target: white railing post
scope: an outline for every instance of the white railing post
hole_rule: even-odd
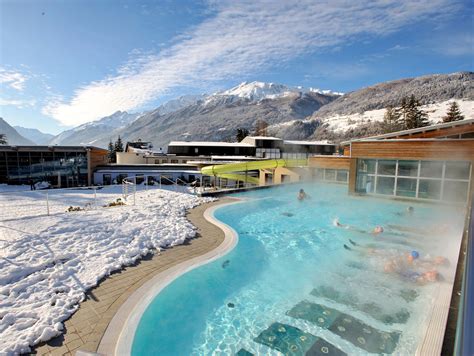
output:
[[[160,174],[159,179],[159,188],[162,189],[162,177]]]
[[[97,190],[95,186],[94,189],[94,209],[97,209]]]
[[[148,180],[148,176],[145,176],[145,182],[146,192],[148,189],[148,185],[149,181]]]
[[[136,194],[137,188],[136,179],[136,175],[134,178],[134,188],[133,201],[133,205],[136,205]]]
[[[49,199],[49,194],[50,193],[46,192],[46,201],[47,213],[48,217],[50,214]]]

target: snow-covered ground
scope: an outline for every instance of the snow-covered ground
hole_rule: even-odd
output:
[[[328,124],[329,128],[337,132],[343,132],[355,128],[361,124],[364,123],[379,121],[383,121],[384,115],[386,111],[385,109],[380,109],[378,110],[372,110],[361,113],[346,115],[338,115],[323,119],[323,122]],[[442,118],[446,115],[449,107],[453,100],[449,100],[444,102],[426,105],[421,107],[428,115],[429,120],[432,124],[436,124],[442,122]],[[474,101],[462,100],[455,100],[459,105],[461,111],[465,118],[466,119],[474,119]]]
[[[63,321],[76,311],[87,290],[96,285],[101,278],[149,253],[164,247],[180,244],[195,235],[195,228],[185,219],[185,211],[207,200],[192,195],[157,189],[137,192],[135,205],[131,205],[132,197],[128,198],[128,206],[102,207],[121,197],[121,186],[103,188],[97,195],[96,205],[87,210],[65,213],[67,206],[83,206],[85,201],[93,200],[93,190],[49,190],[48,193],[57,208],[50,216],[46,216],[43,209],[37,210],[28,208],[45,203],[41,199],[43,192],[21,192],[0,194],[0,207],[5,218],[0,217],[0,354],[27,352],[30,346],[60,334]],[[11,211],[4,215],[5,206]]]

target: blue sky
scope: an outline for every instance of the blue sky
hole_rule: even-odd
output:
[[[320,1],[316,0],[286,1],[150,1],[84,0],[52,1],[0,0],[0,116],[12,125],[37,128],[45,132],[56,133],[68,128],[109,115],[118,110],[134,112],[150,109],[172,98],[187,94],[210,93],[237,85],[243,81],[265,81],[346,92],[383,81],[428,74],[473,70],[474,46],[473,1],[431,0]]]

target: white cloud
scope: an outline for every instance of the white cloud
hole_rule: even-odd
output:
[[[55,100],[42,109],[44,113],[67,125],[75,125],[100,118],[119,110],[133,110],[177,87],[209,85],[239,75],[251,74],[267,66],[283,64],[300,55],[315,52],[342,45],[358,36],[382,36],[398,30],[405,25],[429,19],[435,22],[438,16],[445,16],[455,8],[451,0],[379,0],[367,2],[348,0],[332,0],[328,2],[310,0],[294,2],[278,1],[264,1],[256,3],[252,0],[230,1],[217,3],[212,16],[180,38],[174,45],[157,55],[139,55],[117,70],[117,74],[91,83],[76,90],[72,98],[67,102]]]
[[[0,98],[0,106],[14,106],[21,109],[24,108],[29,107],[33,107],[36,103],[36,101],[34,100],[24,100],[8,99]]]
[[[17,71],[8,70],[3,68],[0,68],[0,84],[5,84],[9,86],[11,88],[16,90],[21,91],[24,89],[25,82],[27,81],[28,77],[25,75]]]

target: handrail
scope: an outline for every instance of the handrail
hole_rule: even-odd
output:
[[[460,335],[459,345],[456,354],[460,356],[469,355],[474,355],[474,286],[474,198],[471,207],[470,218],[470,222],[468,227],[468,231],[465,263],[464,270],[463,287],[462,285],[461,324],[460,322],[461,331],[456,334]]]

